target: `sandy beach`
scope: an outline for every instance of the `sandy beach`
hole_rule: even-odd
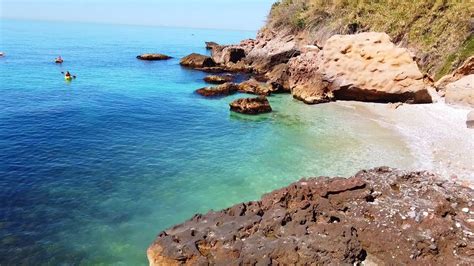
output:
[[[443,102],[439,102],[434,104],[422,104],[416,105],[404,104],[400,106],[374,103],[367,103],[347,101],[339,101],[336,104],[355,109],[362,115],[367,116],[372,116],[374,121],[378,122],[381,126],[389,128],[397,131],[410,149],[413,155],[417,159],[413,164],[413,170],[425,169],[438,174],[448,179],[457,179],[464,183],[468,182],[469,186],[474,186],[474,130],[466,128],[466,118],[470,109],[461,107],[448,105]]]

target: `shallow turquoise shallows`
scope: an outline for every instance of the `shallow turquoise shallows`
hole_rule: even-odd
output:
[[[274,113],[251,117],[229,113],[228,103],[240,95],[217,99],[206,99],[194,94],[194,90],[203,86],[204,73],[180,68],[178,59],[192,52],[205,53],[204,40],[231,43],[254,36],[255,32],[34,22],[2,21],[0,50],[6,53],[0,63],[0,265],[19,264],[100,264],[145,265],[147,247],[160,231],[191,217],[194,213],[223,208],[242,201],[256,200],[263,194],[304,177],[324,175],[350,175],[362,168],[384,165],[407,167],[412,160],[407,149],[396,134],[382,127],[364,115],[364,110],[355,110],[335,104],[308,106],[294,100],[287,94],[270,97]],[[160,52],[175,57],[170,61],[148,62],[136,60],[136,55],[148,52]],[[78,78],[67,83],[60,72],[68,70]],[[59,54],[66,60],[61,66],[52,62]]]

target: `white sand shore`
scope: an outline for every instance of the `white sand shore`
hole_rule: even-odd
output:
[[[472,187],[474,186],[474,129],[468,129],[466,125],[466,119],[470,109],[466,108],[449,106],[442,102],[433,104],[415,105],[404,104],[395,109],[394,105],[384,104],[353,102],[336,102],[338,104],[365,112],[382,126],[395,130],[401,134],[402,138],[407,144],[416,160],[410,170],[428,170],[450,179],[458,179]]]

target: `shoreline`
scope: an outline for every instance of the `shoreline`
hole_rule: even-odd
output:
[[[397,132],[410,150],[416,160],[410,170],[426,170],[441,176],[446,179],[459,180],[474,189],[474,166],[473,162],[474,154],[474,132],[466,127],[466,117],[471,109],[457,106],[451,106],[441,102],[430,104],[420,104],[416,105],[404,104],[396,108],[392,105],[373,103],[349,101],[338,101],[334,103],[348,108],[359,108],[359,112],[362,111],[361,115],[368,115],[381,126]]]

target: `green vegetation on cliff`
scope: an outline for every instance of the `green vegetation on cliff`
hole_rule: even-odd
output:
[[[472,36],[474,15],[474,6],[472,1],[466,0],[404,0],[400,1],[386,0],[362,1],[340,0],[282,0],[273,4],[267,27],[276,30],[290,30],[296,34],[305,32],[310,36],[328,37],[333,34],[348,34],[363,31],[379,31],[388,33],[394,42],[408,47],[417,53],[419,63],[423,70],[439,78],[442,75],[447,73],[460,64],[470,55],[474,55],[474,40]]]

